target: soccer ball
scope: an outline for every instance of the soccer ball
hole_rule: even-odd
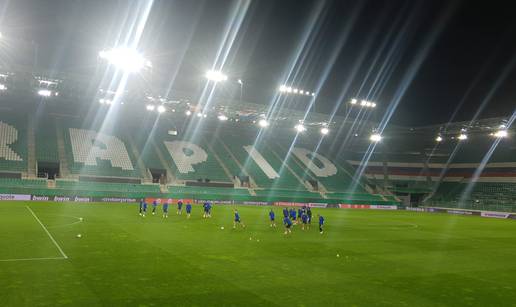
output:
[[[82,223],[83,219],[82,217],[78,219],[80,220],[78,221],[81,221]]]
[[[337,253],[336,257],[340,257],[339,253],[338,255]]]
[[[81,234],[76,234],[78,235],[75,237],[80,238],[83,236]]]
[[[221,226],[220,229],[223,230],[224,230],[224,226]]]

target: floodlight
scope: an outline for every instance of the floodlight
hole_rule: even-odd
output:
[[[327,135],[329,133],[329,129],[325,127],[323,127],[324,128],[321,128],[320,132],[322,133],[320,134]]]
[[[508,134],[507,130],[500,130],[496,131],[493,135],[494,137],[499,138],[505,138],[509,135]]]
[[[371,103],[371,106],[374,108],[377,106],[376,103]]]
[[[269,123],[268,121],[264,119],[260,119],[258,123],[259,126],[263,128],[267,127],[268,125],[269,127]]]
[[[224,74],[220,71],[210,70],[206,72],[205,77],[209,80],[216,82],[222,81],[226,81],[228,79],[227,75]]]
[[[379,133],[373,133],[372,135],[371,133],[370,140],[373,142],[377,142],[381,141],[382,137]]]
[[[438,136],[437,136],[435,140],[437,141],[435,142],[442,142],[443,140],[443,139],[440,135]]]
[[[202,117],[202,113],[197,113],[196,116],[198,117]]]
[[[50,97],[52,93],[50,90],[46,89],[41,89],[38,91],[38,95],[45,97]]]
[[[282,85],[279,87],[279,91],[282,92],[286,92],[287,91],[287,87],[284,85]]]
[[[351,99],[350,103],[354,105],[357,104],[357,99],[353,98],[354,99]]]
[[[7,88],[6,85],[2,84],[0,84],[0,91],[4,91],[8,89]]]
[[[155,108],[155,106],[150,104],[146,106],[146,109],[149,111],[153,111]]]
[[[299,124],[294,127],[297,131],[298,132],[302,132],[306,131],[306,128],[303,126],[305,125]]]
[[[189,110],[188,110],[184,113],[188,116],[189,116],[193,113]]]
[[[362,106],[366,106],[367,102],[366,100],[362,100],[360,104]]]
[[[468,137],[465,133],[461,133],[458,137],[459,140],[464,140],[468,139]]]
[[[240,79],[239,78],[237,82],[241,85],[243,85],[243,81]]]
[[[203,117],[206,118],[207,116],[207,114],[203,114]]]
[[[228,117],[222,114],[218,116],[218,119],[221,121],[227,121],[228,119]]]
[[[370,102],[366,102],[366,107],[370,107],[371,105],[371,103]]]
[[[293,89],[291,87],[287,87],[286,89],[287,93],[292,93]]]
[[[315,92],[312,92],[311,96],[315,96]]]
[[[120,69],[127,72],[137,72],[146,67],[152,67],[152,63],[144,58],[139,52],[133,49],[126,47],[121,47],[108,50],[104,50],[99,52],[99,57],[106,60],[111,64]]]
[[[166,110],[166,108],[162,105],[161,105],[157,107],[157,111],[160,113],[164,113]]]

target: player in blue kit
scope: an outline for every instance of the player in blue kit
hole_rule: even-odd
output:
[[[152,215],[155,215],[157,207],[157,202],[155,199],[152,204]]]
[[[302,230],[309,229],[308,220],[308,215],[306,213],[302,213],[301,219],[302,223]]]
[[[319,228],[320,234],[323,234],[323,230],[324,222],[325,221],[324,217],[318,214],[319,222]]]
[[[291,217],[292,221],[294,221],[295,223],[296,219],[296,214],[297,216],[296,211],[295,209],[292,209],[290,213],[291,213]]]
[[[302,221],[303,208],[302,210],[302,208],[298,208],[297,213],[298,224],[299,223],[303,222]]]
[[[168,218],[169,203],[168,201],[164,203],[162,207],[163,212],[163,216],[164,218]]]
[[[143,214],[143,206],[144,200],[141,200],[139,204],[139,215],[142,216]]]
[[[203,218],[207,218],[208,212],[207,214],[208,210],[208,202],[204,202],[203,205]]]
[[[192,206],[191,205],[189,202],[187,202],[186,207],[186,212],[187,218],[190,218]]]
[[[242,228],[245,228],[245,226],[241,221],[240,215],[239,214],[237,210],[235,208],[234,213],[234,218],[233,229],[236,229],[236,226],[237,224],[242,226]]]
[[[276,227],[275,218],[275,214],[273,210],[272,209],[269,211],[270,227]]]
[[[287,217],[289,217],[289,212],[287,208],[283,208],[283,214],[284,218]]]
[[[178,215],[182,215],[182,208],[183,204],[182,200],[178,200],[177,205],[177,213]]]
[[[142,216],[145,217],[147,210],[147,204],[144,200],[143,205],[142,212]]]
[[[308,223],[311,224],[312,216],[312,212],[310,207],[307,207],[306,210],[306,212],[308,216]]]
[[[284,234],[286,235],[291,233],[292,222],[289,217],[285,217],[283,221],[285,228],[285,232]]]

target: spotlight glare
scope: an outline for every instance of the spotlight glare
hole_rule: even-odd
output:
[[[45,97],[50,97],[52,93],[50,90],[46,89],[41,89],[38,91],[38,95]]]
[[[460,140],[464,140],[468,139],[468,136],[466,134],[462,133],[458,136],[459,141]]]
[[[284,85],[282,85],[279,87],[279,91],[282,92],[286,92],[287,91],[287,87]]]
[[[205,77],[209,80],[216,82],[225,81],[228,79],[228,76],[222,73],[221,71],[210,70],[206,72]]]
[[[0,91],[4,91],[8,89],[7,88],[6,85],[2,84],[0,84]]]
[[[442,142],[443,140],[443,139],[440,135],[438,136],[437,136],[435,140],[437,141],[435,142]]]
[[[287,93],[292,93],[292,88],[291,87],[287,87],[286,89]]]
[[[373,133],[372,135],[371,133],[370,140],[370,141],[374,142],[378,142],[382,140],[382,136],[378,133]]]
[[[323,127],[324,128],[321,128],[320,132],[322,133],[320,134],[327,135],[329,133],[329,129],[325,127]]]
[[[374,108],[377,106],[376,103],[373,103],[370,105]]]
[[[354,105],[357,104],[357,99],[353,98],[354,99],[351,99],[350,103]]]
[[[160,113],[164,113],[166,110],[166,108],[162,105],[161,105],[157,107],[157,111]]]
[[[366,100],[362,100],[360,104],[362,106],[366,106],[367,102]]]
[[[269,122],[265,119],[260,119],[258,123],[259,126],[263,128],[267,127],[268,125],[269,127]]]
[[[315,96],[315,92],[312,92],[311,96]]]
[[[228,119],[228,117],[222,114],[218,116],[218,119],[221,121],[227,121]]]
[[[299,133],[302,132],[306,131],[306,128],[303,126],[305,125],[299,124],[295,126],[295,128]]]
[[[99,57],[106,60],[111,64],[120,69],[124,71],[133,73],[139,71],[145,67],[151,67],[152,63],[146,59],[137,51],[133,49],[126,47],[119,47],[108,50],[104,50],[99,52]]]
[[[504,138],[508,137],[508,133],[507,130],[500,130],[496,131],[493,135],[494,137],[499,138]]]
[[[202,117],[202,113],[197,113],[196,116],[198,117]]]
[[[299,90],[296,88],[294,88],[293,91],[293,93],[297,94]]]

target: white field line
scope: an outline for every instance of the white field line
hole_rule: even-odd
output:
[[[43,257],[41,258],[23,258],[5,259],[0,259],[0,262],[9,262],[22,261],[26,261],[45,260],[63,260],[67,258],[59,257]]]
[[[51,240],[57,248],[61,254],[64,259],[68,259],[68,256],[64,253],[62,249],[50,233],[44,225],[36,215],[30,208],[31,207],[26,206],[26,207],[37,221],[41,226]]]

